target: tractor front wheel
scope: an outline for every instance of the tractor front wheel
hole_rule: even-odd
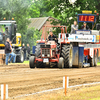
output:
[[[17,54],[18,54],[16,57],[16,62],[19,63],[23,63],[24,61],[24,52],[21,50],[19,50]]]
[[[38,44],[36,45],[35,54],[37,58],[41,58],[41,51],[40,44]],[[44,68],[44,65],[46,65],[42,62],[37,61],[36,63],[36,67],[39,68]]]
[[[64,68],[64,61],[63,57],[60,57],[59,59],[58,66],[60,69]]]
[[[35,56],[31,56],[29,62],[30,69],[31,68],[35,68],[35,62],[34,64],[35,58]]]

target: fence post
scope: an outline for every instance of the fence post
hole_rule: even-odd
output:
[[[67,86],[67,76],[65,76],[65,94],[66,96]]]
[[[67,89],[69,86],[69,77],[65,76],[63,78],[63,87],[65,90],[65,96],[66,94]]]
[[[8,85],[6,84],[1,84],[1,100],[5,100],[8,99]]]

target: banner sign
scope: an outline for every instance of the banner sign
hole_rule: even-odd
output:
[[[94,35],[83,35],[71,34],[73,35],[69,35],[68,40],[72,42],[96,42],[96,36]]]
[[[89,30],[78,30],[74,32],[77,34],[81,34],[90,35],[91,33],[91,31]]]

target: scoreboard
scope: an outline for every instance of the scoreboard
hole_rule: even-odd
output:
[[[96,19],[96,15],[92,14],[78,14],[78,22],[86,22],[95,23]]]

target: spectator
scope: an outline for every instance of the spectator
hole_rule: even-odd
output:
[[[7,66],[8,64],[8,60],[10,55],[11,49],[10,48],[9,39],[8,37],[5,44],[5,49],[6,59],[5,60]]]
[[[26,49],[25,44],[23,44],[22,49],[24,53],[24,60],[26,60]]]
[[[30,47],[28,43],[27,45],[27,51],[29,55],[30,53]]]
[[[74,34],[75,34],[75,31],[78,30],[77,20],[76,22],[75,20],[73,25],[71,25],[71,33]]]
[[[90,29],[86,22],[84,22],[81,28],[83,30],[90,30]]]
[[[30,47],[28,43],[27,45],[27,52],[28,54],[27,59],[29,59],[30,53]]]
[[[17,54],[13,53],[11,44],[12,42],[10,40],[9,44],[10,42],[10,47],[11,51],[10,56],[11,56],[9,62],[9,64],[12,60],[12,63],[15,63],[16,59],[16,55]]]

